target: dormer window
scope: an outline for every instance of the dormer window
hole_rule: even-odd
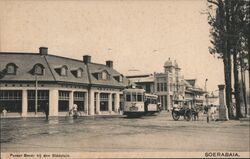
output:
[[[55,68],[55,70],[59,75],[63,76],[67,76],[67,70],[68,70],[67,66],[63,65],[64,66],[59,66]]]
[[[10,63],[6,65],[6,73],[10,75],[15,75],[18,67],[13,63]]]
[[[107,80],[108,79],[108,75],[106,71],[103,71],[102,74],[102,78],[103,80]]]
[[[105,70],[100,70],[97,72],[93,73],[94,77],[95,77],[99,80],[109,80],[110,78],[110,74]]]
[[[61,76],[66,76],[67,74],[67,67],[65,66],[61,68]]]
[[[82,70],[78,69],[77,72],[77,78],[83,77],[82,76]]]
[[[114,76],[115,80],[117,80],[119,82],[123,82],[123,76],[121,75],[117,76]]]
[[[33,70],[33,74],[36,75],[44,75],[44,66],[41,64],[36,64],[35,66],[34,64]]]
[[[71,71],[73,75],[77,78],[81,78],[82,76],[83,69],[81,68],[74,68],[76,69],[72,69],[72,71]]]
[[[99,73],[99,75],[98,79],[105,80],[109,80],[110,78],[110,74],[105,70],[103,70],[103,71]]]

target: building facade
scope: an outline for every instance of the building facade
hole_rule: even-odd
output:
[[[154,85],[156,89],[155,94],[157,94],[159,98],[164,110],[170,110],[173,106],[173,100],[182,99],[184,99],[185,91],[185,86],[183,82],[184,80],[183,76],[181,76],[180,71],[181,70],[178,65],[176,61],[173,61],[169,58],[164,64],[164,72],[162,73],[155,73],[154,76]]]
[[[175,100],[192,100],[192,104],[196,104],[204,101],[204,93],[205,93],[201,88],[196,85],[196,81],[195,79],[189,80],[185,80],[183,75],[181,75],[181,69],[178,65],[176,61],[174,61],[169,58],[164,64],[163,69],[164,67],[164,72],[151,74],[127,76],[128,79],[138,85],[145,89],[147,93],[152,93],[158,95],[159,99],[159,102],[162,104],[163,110],[171,110],[173,106]]]
[[[128,84],[128,79],[118,72],[113,67],[113,61],[108,60],[105,65],[91,62],[91,56],[87,55],[83,56],[83,60],[79,60],[58,56],[48,54],[48,48],[44,47],[40,47],[39,53],[16,53],[0,52],[0,102],[1,112],[3,109],[7,110],[7,116],[20,116],[24,117],[37,115],[38,116],[43,114],[44,106],[49,104],[49,116],[66,116],[71,108],[72,109],[74,104],[77,104],[79,111],[84,115],[113,114],[117,114],[122,102],[122,91]]]

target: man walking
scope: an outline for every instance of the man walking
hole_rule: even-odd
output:
[[[44,106],[44,111],[46,116],[46,120],[48,120],[49,112],[49,105],[47,101]]]

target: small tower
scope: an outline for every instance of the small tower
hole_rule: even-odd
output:
[[[171,73],[175,73],[175,70],[174,65],[170,58],[169,57],[168,62],[167,60],[164,64],[164,67],[165,73],[170,72]]]

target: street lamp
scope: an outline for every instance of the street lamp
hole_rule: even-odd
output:
[[[208,106],[208,96],[207,87],[207,83],[208,79],[206,77],[205,82],[205,94],[206,106]]]

